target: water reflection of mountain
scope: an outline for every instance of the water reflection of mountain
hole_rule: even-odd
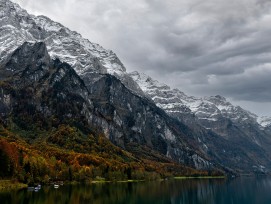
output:
[[[112,204],[116,203],[120,204],[135,203],[145,204],[150,203],[162,204],[175,203],[181,204],[185,203],[198,204],[214,204],[218,203],[223,204],[233,203],[244,204],[252,204],[257,203],[266,204],[270,202],[271,198],[270,192],[271,180],[270,178],[239,178],[234,180],[214,179],[199,179],[177,180],[161,181],[130,183],[124,183],[98,184],[86,185],[82,184],[78,185],[66,185],[62,186],[58,189],[55,189],[51,186],[44,187],[38,192],[29,192],[26,190],[17,192],[0,194],[1,204],[19,203],[40,204],[50,204],[54,203],[61,204],[78,204],[90,203],[99,204],[108,203]]]

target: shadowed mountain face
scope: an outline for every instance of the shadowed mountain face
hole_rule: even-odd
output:
[[[48,54],[44,43],[25,43],[9,57],[5,61],[1,66],[0,71],[2,76],[0,101],[1,119],[7,126],[11,119],[17,125],[23,129],[31,129],[34,123],[38,125],[43,129],[49,129],[64,123],[75,126],[83,131],[86,131],[102,133],[115,144],[129,151],[132,147],[134,143],[140,146],[146,146],[178,162],[199,168],[211,168],[212,165],[205,158],[204,152],[191,147],[188,140],[185,132],[187,127],[170,118],[165,112],[158,108],[150,101],[135,95],[120,82],[116,77],[109,75],[100,75],[100,79],[95,82],[91,87],[86,87],[83,81],[69,65],[58,60],[51,60]]]
[[[16,4],[6,0],[0,0],[0,52],[0,106],[1,122],[7,126],[14,123],[24,129],[31,129],[33,125],[46,129],[57,127],[61,124],[69,124],[87,132],[103,133],[114,144],[132,152],[145,152],[153,150],[164,156],[175,161],[198,168],[208,168],[218,167],[242,172],[263,171],[270,168],[271,142],[270,118],[260,119],[255,115],[231,104],[224,98],[220,96],[201,98],[189,96],[178,90],[169,87],[137,72],[127,74],[124,66],[114,53],[84,39],[78,34],[44,16],[36,16],[30,15]]]
[[[91,103],[86,100],[89,93],[85,87],[83,82],[69,65],[58,60],[51,60],[48,54],[44,43],[25,43],[15,51],[1,66],[0,70],[2,78],[1,81],[1,110],[5,110],[1,114],[3,118],[11,117],[19,126],[28,129],[34,124],[40,124],[40,126],[46,128],[56,124],[51,124],[52,122],[51,117],[58,117],[58,123],[61,123],[66,120],[80,121],[80,123],[84,123],[84,120],[80,120],[81,116],[81,111],[84,110],[84,106],[91,107]]]

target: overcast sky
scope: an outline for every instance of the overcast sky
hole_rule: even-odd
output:
[[[271,0],[172,0],[64,0],[57,0],[53,1],[43,0],[13,0],[31,13],[37,15],[45,15],[80,33],[86,38],[114,51],[125,65],[128,71],[136,71],[144,72],[156,79],[169,85],[174,88],[178,88],[189,95],[203,96],[220,94],[227,97],[236,105],[240,105],[260,115],[271,115]]]

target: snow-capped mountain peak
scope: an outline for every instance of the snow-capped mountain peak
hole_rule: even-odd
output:
[[[188,113],[192,114],[196,116],[199,121],[205,121],[201,123],[207,128],[211,128],[206,125],[206,121],[216,122],[222,119],[220,118],[228,119],[234,122],[251,123],[256,124],[258,116],[248,111],[241,108],[242,107],[232,105],[225,97],[219,95],[206,97],[199,97],[189,96],[177,89],[172,89],[168,86],[159,82],[144,74],[133,72],[129,74],[139,85],[144,92],[151,97],[156,104],[161,108],[165,110],[168,114],[184,113]]]
[[[76,71],[80,75],[89,72],[108,73],[120,76],[127,71],[116,55],[110,50],[105,49],[100,45],[93,43],[86,39],[76,32],[70,30],[59,23],[53,21],[47,17],[43,16],[35,16],[29,14],[17,4],[14,3],[8,0],[2,0],[0,6],[1,6],[0,15],[0,39],[1,43],[0,52],[1,50],[0,61],[6,55],[10,53],[25,42],[29,42],[42,41],[46,43],[50,55],[54,58],[58,58],[62,61],[68,62]]]
[[[156,80],[155,80],[143,73],[140,73],[136,71],[133,72],[129,73],[129,74],[135,81],[139,83],[142,90],[145,91],[152,89],[154,89],[158,88],[162,90],[168,90],[171,88],[165,84],[161,83]]]

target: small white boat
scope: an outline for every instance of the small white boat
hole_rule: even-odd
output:
[[[54,188],[56,189],[60,187],[59,186],[58,184],[54,184]]]
[[[34,188],[35,192],[39,191],[41,189],[41,185],[39,184]]]
[[[28,186],[27,191],[34,191],[36,189],[33,187],[29,187]]]

